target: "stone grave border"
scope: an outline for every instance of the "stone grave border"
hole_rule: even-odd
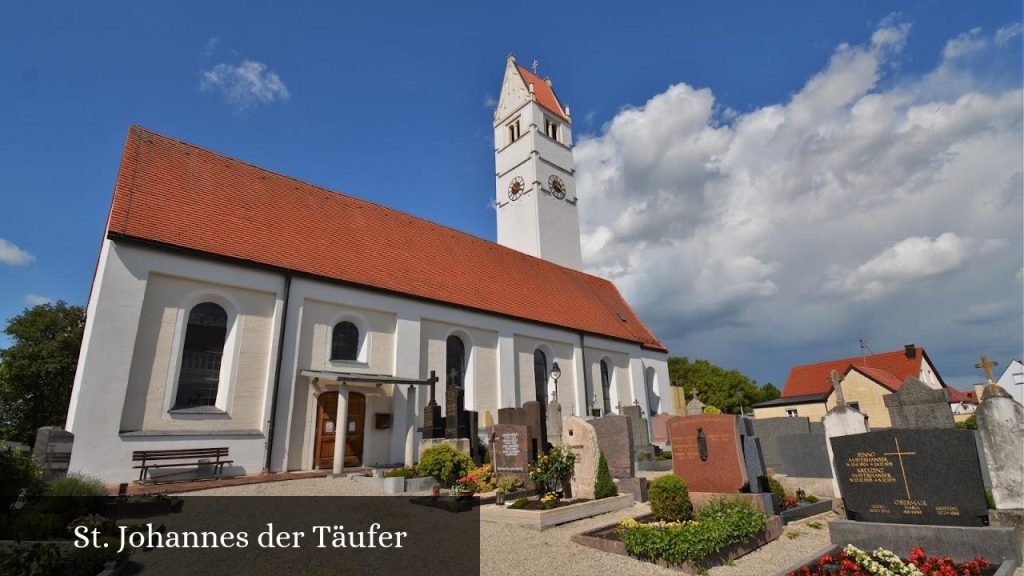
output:
[[[671,565],[663,560],[654,563],[660,566],[693,576],[713,567],[722,565],[729,561],[743,556],[779,538],[783,531],[783,523],[781,517],[774,515],[767,518],[765,531],[747,540],[728,547],[719,553],[705,558],[695,563],[685,563],[681,565]],[[628,555],[624,543],[619,539],[608,539],[595,535],[615,528],[622,522],[617,522],[574,535],[570,538],[574,543],[609,553],[617,554],[629,557],[639,562],[648,562]],[[653,520],[653,515],[647,514],[633,518],[638,521],[646,521]]]
[[[907,554],[912,547],[922,547],[928,555],[950,556],[957,562],[971,561],[975,556],[982,556],[992,563],[1012,561],[1018,566],[1022,564],[1022,552],[1019,540],[1013,528],[899,524],[891,523],[863,522],[837,519],[829,523],[830,539],[833,544],[840,546],[851,544],[863,550],[872,550],[881,547],[899,554]]]
[[[484,505],[480,507],[480,520],[498,523],[516,525],[540,531],[558,525],[631,507],[635,503],[632,494],[620,494],[620,495],[597,500],[592,500],[560,507],[549,510],[532,510],[514,509],[496,505]]]

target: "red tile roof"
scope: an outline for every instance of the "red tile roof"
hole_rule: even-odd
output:
[[[902,382],[911,376],[916,378],[920,377],[921,363],[925,355],[923,348],[915,348],[913,358],[907,358],[904,349],[863,357],[859,356],[794,367],[792,368],[781,395],[785,397],[829,392],[833,388],[828,379],[833,369],[843,376],[852,365],[873,379],[882,377],[886,382],[879,382],[897,391]],[[881,371],[887,372],[887,376],[881,374]]]
[[[557,115],[564,120],[568,120],[552,88],[547,82],[519,64],[517,68],[528,87],[531,82],[534,86],[534,93],[538,104]]]
[[[867,366],[849,366],[847,373],[851,370],[855,370],[861,373],[867,377],[892,391],[898,390],[901,386],[904,380],[900,380],[897,376],[887,371],[880,368],[875,368]],[[913,375],[916,378],[918,374]]]
[[[327,190],[133,126],[129,131],[106,230],[112,238],[127,237],[263,265],[307,275],[623,340],[661,351],[667,350],[640,320],[611,282],[509,249],[486,240],[353,197]]]
[[[948,393],[948,399],[950,403],[957,402],[964,402],[972,404],[977,404],[974,391],[963,391],[955,389],[951,387],[947,387]]]

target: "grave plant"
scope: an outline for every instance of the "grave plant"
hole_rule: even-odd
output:
[[[649,501],[652,512],[658,520],[672,522],[676,522],[688,520],[692,517],[693,507],[688,494],[688,489],[685,482],[679,477],[673,474],[668,474],[657,478],[649,484],[648,493]]]
[[[595,500],[616,496],[618,493],[617,488],[611,477],[606,459],[602,451],[600,454],[594,488],[594,496]]]
[[[424,450],[417,468],[418,473],[434,477],[442,486],[450,487],[456,479],[467,475],[476,466],[472,459],[448,444],[440,444]]]
[[[548,452],[540,456],[536,462],[530,466],[530,476],[531,480],[539,490],[546,492],[551,490],[560,485],[564,488],[568,486],[573,473],[576,456],[571,450],[564,446],[553,446]]]

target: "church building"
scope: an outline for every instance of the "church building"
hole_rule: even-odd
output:
[[[578,204],[588,198],[575,187],[570,113],[551,86],[509,57],[493,124],[495,137],[497,244],[373,203],[325,189],[135,126],[129,128],[87,308],[87,321],[66,426],[75,439],[69,468],[116,484],[139,476],[132,463],[133,451],[227,447],[233,464],[224,472],[242,474],[414,463],[428,401],[448,411],[447,390],[460,389],[460,401],[487,423],[500,409],[557,398],[564,416],[614,413],[624,406],[640,406],[645,415],[671,411],[666,348],[643,323],[611,282],[582,272]]]

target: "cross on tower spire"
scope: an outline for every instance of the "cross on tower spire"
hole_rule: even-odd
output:
[[[537,70],[539,66],[539,61],[536,59],[534,59],[531,65],[532,70],[534,74],[537,74]]]

